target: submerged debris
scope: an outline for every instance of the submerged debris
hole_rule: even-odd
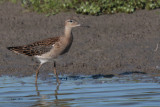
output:
[[[158,42],[156,48],[154,51],[156,52],[158,50],[159,44]]]

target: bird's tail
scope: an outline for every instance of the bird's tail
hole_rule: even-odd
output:
[[[19,51],[20,47],[7,47],[7,49],[14,52],[19,54],[20,52]]]
[[[7,49],[14,52],[14,53],[21,54],[29,56],[33,56],[34,55],[33,52],[35,52],[31,50],[30,47],[22,46],[19,46],[15,47],[7,47]]]
[[[11,50],[15,47],[7,47],[7,49],[13,51]]]
[[[13,51],[17,49],[17,47],[7,47],[8,50]]]

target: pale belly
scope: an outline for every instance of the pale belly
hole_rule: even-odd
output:
[[[66,44],[60,44],[60,45],[56,47],[57,46],[53,46],[53,48],[48,52],[44,54],[35,56],[42,64],[48,62],[49,62],[60,57],[60,55],[62,55],[68,52],[72,43],[68,44],[70,43]]]

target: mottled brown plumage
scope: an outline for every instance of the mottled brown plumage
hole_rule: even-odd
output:
[[[8,49],[15,52],[16,53],[24,54],[25,55],[30,56],[41,55],[45,53],[50,51],[54,44],[59,41],[60,37],[51,37],[53,38],[49,38],[41,41],[35,42],[31,44],[22,46],[12,47],[7,47]]]

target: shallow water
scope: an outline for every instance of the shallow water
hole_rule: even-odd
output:
[[[158,107],[160,104],[160,78],[143,75],[129,75],[127,76],[116,77],[110,78],[104,78],[94,79],[88,76],[89,77],[77,78],[71,78],[63,79],[62,78],[60,86],[56,85],[55,79],[51,78],[46,80],[41,80],[39,79],[37,84],[34,83],[35,79],[35,76],[21,78],[11,77],[6,76],[0,77],[0,107],[43,107],[47,106],[48,107],[59,106],[68,107],[72,106],[81,107],[86,106],[90,107],[99,106],[103,107],[110,106],[116,106],[120,107],[128,106],[126,107],[139,106],[147,107],[152,106],[157,106]]]

